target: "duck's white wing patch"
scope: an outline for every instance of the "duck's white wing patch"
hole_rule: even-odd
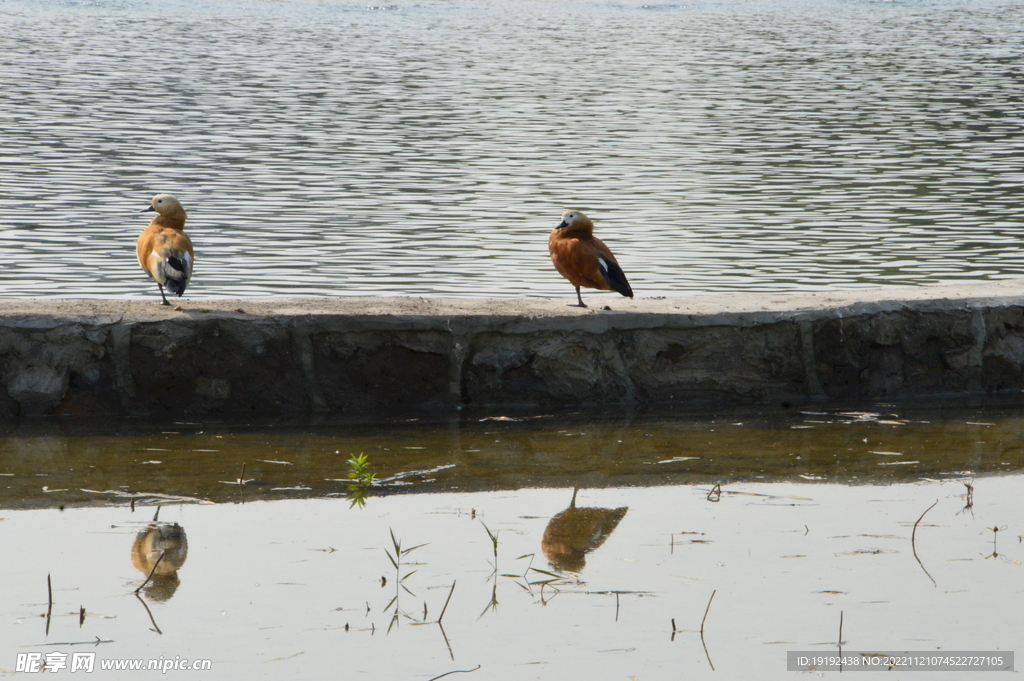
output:
[[[156,270],[159,274],[157,281],[164,284],[169,279],[187,283],[191,275],[192,263],[192,258],[187,252],[175,250],[171,248],[165,248],[152,256],[156,261]]]
[[[148,259],[148,267],[146,268],[157,282],[162,285],[166,283],[167,278],[164,269],[164,259],[158,252],[150,252]]]

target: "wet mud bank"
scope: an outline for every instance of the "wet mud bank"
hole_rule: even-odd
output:
[[[819,401],[892,400],[1017,394],[1024,386],[1024,286],[1016,280],[995,283],[794,295],[724,295],[632,300],[592,295],[589,310],[571,308],[562,300],[497,300],[390,298],[346,298],[185,300],[177,310],[142,301],[0,300],[0,421],[38,415],[199,416],[295,415],[313,413],[379,413],[466,408],[538,408],[554,406],[672,404],[687,406]]]

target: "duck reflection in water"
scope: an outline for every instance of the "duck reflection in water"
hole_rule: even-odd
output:
[[[617,526],[627,512],[628,507],[613,509],[596,508],[590,507],[576,508],[576,498],[578,489],[574,489],[572,499],[569,507],[552,517],[545,530],[542,540],[542,550],[552,566],[558,570],[574,572],[581,572],[586,563],[586,554],[600,547]]]
[[[136,535],[131,551],[131,559],[134,566],[147,577],[153,571],[152,577],[143,590],[148,599],[155,601],[167,601],[173,596],[180,583],[177,572],[185,562],[189,550],[186,535],[182,527],[176,523],[152,523]]]

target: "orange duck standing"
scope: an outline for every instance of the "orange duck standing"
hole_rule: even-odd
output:
[[[561,221],[549,235],[549,250],[551,259],[558,272],[575,286],[579,307],[586,308],[579,291],[582,286],[602,290],[613,290],[632,299],[633,293],[625,275],[609,248],[599,239],[593,236],[593,222],[580,211],[571,210],[564,213]]]
[[[194,257],[193,246],[190,239],[184,232],[184,225],[188,215],[176,197],[170,194],[159,194],[153,197],[150,207],[140,212],[153,211],[157,213],[139,237],[137,244],[137,256],[141,265],[153,278],[159,286],[163,305],[170,305],[164,294],[164,287],[179,297],[184,293],[192,274]]]

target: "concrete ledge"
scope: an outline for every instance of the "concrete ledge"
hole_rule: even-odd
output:
[[[0,421],[43,414],[187,416],[290,415],[317,412],[401,411],[425,408],[449,410],[464,406],[509,408],[586,404],[676,403],[685,405],[781,401],[933,398],[1018,392],[1024,387],[1024,280],[980,284],[791,295],[721,295],[635,300],[593,295],[588,300],[615,310],[568,308],[565,300],[506,300],[375,298],[244,299],[182,302],[180,311],[141,301],[53,300],[0,300]]]

